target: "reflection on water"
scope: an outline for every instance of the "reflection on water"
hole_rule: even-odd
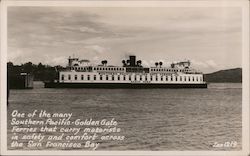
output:
[[[114,118],[119,122],[119,126],[122,130],[121,134],[125,135],[126,139],[122,142],[103,142],[97,150],[241,150],[241,131],[242,127],[241,122],[241,101],[242,93],[241,84],[226,84],[221,83],[217,84],[209,84],[208,89],[138,89],[66,89],[51,89],[43,88],[42,82],[36,82],[34,90],[10,90],[10,102],[9,113],[14,109],[24,112],[30,112],[35,109],[53,112],[73,112],[73,119],[82,118],[80,119],[92,118],[97,120],[105,118],[108,119]],[[229,141],[238,141],[237,148],[215,148],[211,146],[214,142],[223,143]],[[7,139],[10,140],[10,134]]]

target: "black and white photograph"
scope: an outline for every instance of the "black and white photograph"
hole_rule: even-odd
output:
[[[249,1],[227,1],[223,3],[202,1],[189,1],[182,2],[164,1],[79,1],[30,2],[10,1],[1,4],[1,111],[1,155],[17,154],[54,155],[57,151],[63,155],[107,154],[114,155],[160,155],[164,154],[193,155],[238,155],[247,156],[249,152],[249,43],[248,23],[249,15]]]

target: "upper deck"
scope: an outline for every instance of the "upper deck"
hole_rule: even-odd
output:
[[[122,60],[123,66],[117,66],[107,65],[108,62],[105,60],[103,60],[101,65],[94,65],[90,64],[90,61],[86,60],[80,60],[77,58],[70,58],[69,56],[69,61],[68,65],[65,70],[67,71],[86,72],[110,73],[146,73],[159,74],[157,73],[164,74],[184,73],[186,74],[202,74],[202,72],[196,70],[190,67],[191,64],[190,61],[186,61],[174,63],[172,63],[170,67],[163,67],[163,63],[161,62],[157,62],[155,63],[156,67],[143,67],[142,65],[142,61],[140,60],[136,61],[136,57],[134,56],[130,56],[128,60]]]

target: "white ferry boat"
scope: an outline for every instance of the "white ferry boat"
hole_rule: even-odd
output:
[[[141,60],[136,61],[136,56],[129,56],[129,60],[122,60],[123,66],[116,66],[108,65],[108,61],[103,60],[101,65],[92,65],[89,60],[80,60],[74,57],[73,58],[69,57],[68,62],[68,66],[63,70],[59,71],[58,80],[55,80],[55,82],[49,82],[45,83],[45,88],[207,88],[207,84],[203,78],[203,73],[191,68],[191,64],[190,61],[185,61],[176,63],[172,63],[170,67],[164,67],[162,62],[156,62],[154,67],[143,67]]]

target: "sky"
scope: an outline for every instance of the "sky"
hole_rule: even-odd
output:
[[[8,60],[16,64],[20,64],[30,61],[35,64],[39,63],[51,65],[59,65],[66,66],[68,57],[73,55],[82,59],[88,59],[94,64],[99,64],[103,60],[108,60],[108,64],[115,65],[122,65],[121,61],[131,55],[136,55],[138,59],[142,60],[142,65],[147,66],[154,66],[155,62],[162,61],[164,66],[169,66],[170,63],[178,61],[190,60],[193,67],[205,73],[209,73],[219,70],[241,67],[242,60],[241,21],[241,8],[233,7],[157,7],[148,8],[144,7],[132,8],[128,7],[114,8],[93,7],[89,8],[85,7],[8,7]]]

